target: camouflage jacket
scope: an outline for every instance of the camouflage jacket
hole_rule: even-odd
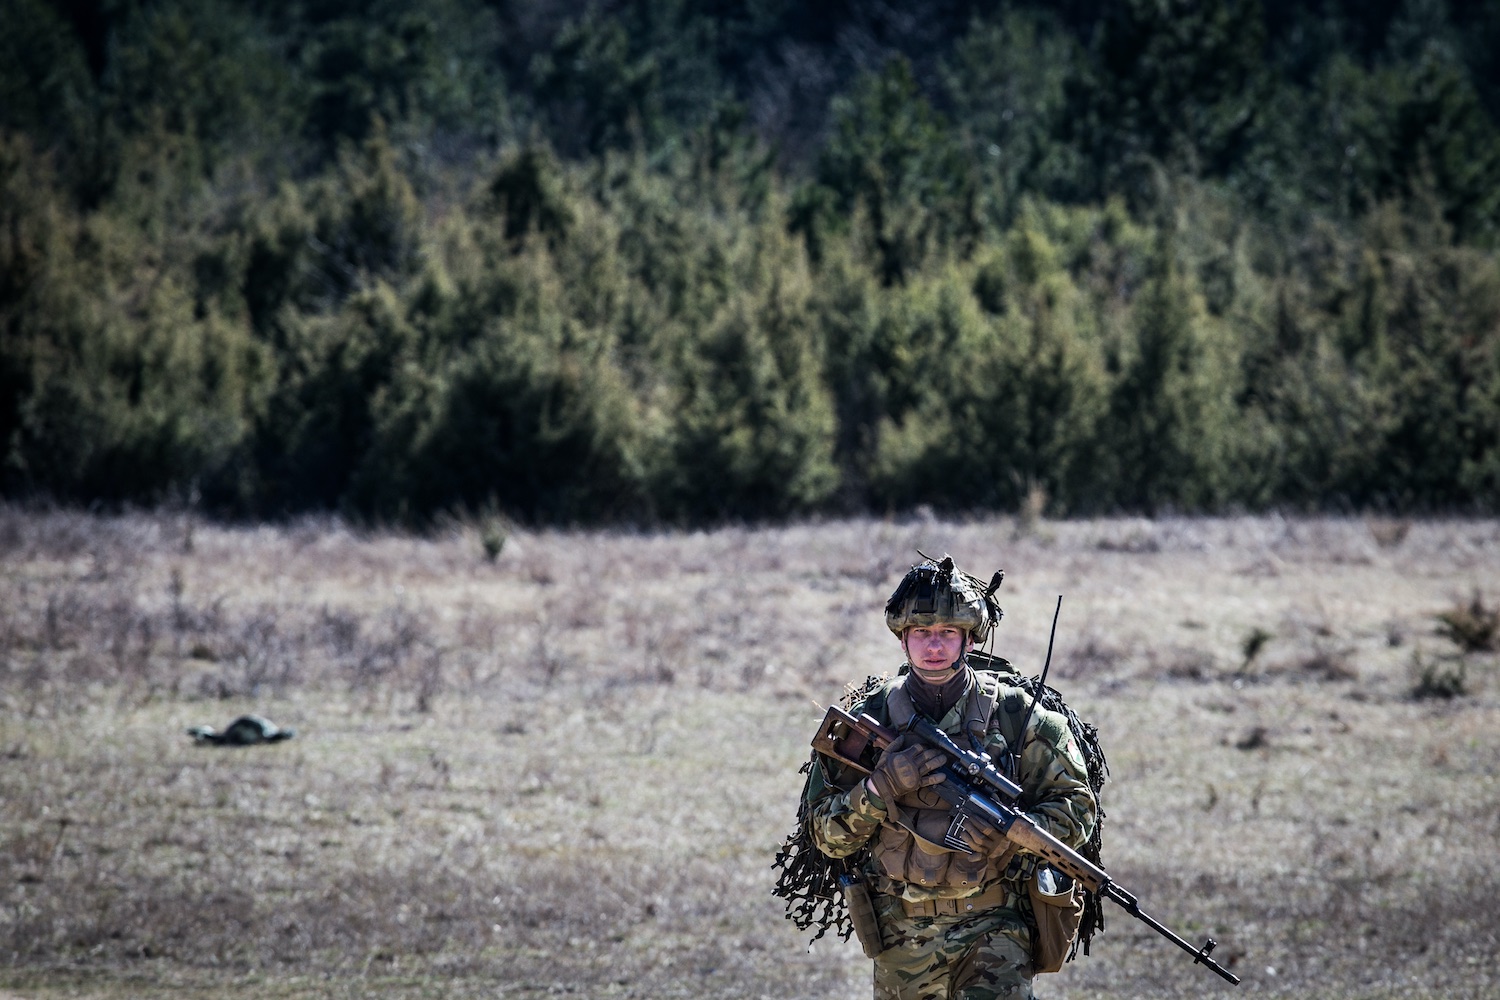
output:
[[[1034,862],[1022,857],[1016,865],[1009,854],[992,860],[947,852],[936,844],[946,826],[948,807],[928,789],[898,802],[896,811],[868,794],[860,775],[830,759],[815,755],[806,791],[806,813],[811,839],[824,854],[839,859],[870,847],[866,870],[877,889],[914,900],[975,895],[997,880],[1028,874]],[[1022,746],[1019,781],[1024,791],[1018,805],[1039,825],[1070,846],[1081,847],[1091,835],[1098,808],[1088,784],[1085,759],[1062,714],[1038,708],[1030,716]],[[966,693],[938,724],[962,746],[980,742],[997,762],[1002,762],[1024,719],[1031,699],[997,672],[973,671]],[[900,725],[913,709],[901,676],[884,682],[851,707],[852,714],[868,713],[882,723]]]

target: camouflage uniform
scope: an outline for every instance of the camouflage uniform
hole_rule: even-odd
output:
[[[870,847],[864,874],[873,891],[885,951],[874,961],[875,1000],[984,1000],[1031,997],[1031,904],[1026,889],[1036,859],[1024,854],[987,858],[946,851],[936,843],[946,825],[947,806],[926,788],[898,801],[895,812],[870,793],[858,774],[818,756],[807,787],[809,833],[821,852],[838,859]],[[1097,807],[1087,782],[1085,760],[1062,715],[1038,708],[1031,715],[1022,744],[1019,782],[1025,791],[1019,805],[1037,824],[1070,846],[1082,847],[1093,829]],[[1030,699],[1001,674],[969,670],[967,691],[937,724],[962,745],[980,744],[998,762],[1003,760],[1026,715]],[[853,714],[869,713],[883,724],[899,726],[913,709],[901,675],[879,687],[852,708]]]

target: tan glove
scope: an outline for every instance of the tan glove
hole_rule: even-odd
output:
[[[888,806],[897,799],[921,788],[941,783],[946,777],[937,771],[945,762],[945,755],[937,750],[918,745],[906,746],[905,736],[896,740],[884,751],[869,780],[876,793]]]
[[[1007,860],[1017,849],[1015,844],[1009,840],[1001,830],[981,816],[967,816],[963,828],[963,837],[975,852],[984,856]]]

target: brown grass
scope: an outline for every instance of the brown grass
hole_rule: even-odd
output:
[[[1076,708],[1099,725],[1111,763],[1105,861],[1148,910],[1192,939],[1212,934],[1245,983],[1231,991],[1117,910],[1091,955],[1038,985],[1044,997],[1482,997],[1496,994],[1495,836],[1500,824],[1494,655],[1467,653],[1464,693],[1445,699],[1413,698],[1413,664],[1456,656],[1434,623],[1456,593],[1495,592],[1500,580],[1500,524],[1411,521],[1394,543],[1358,520],[860,521],[695,533],[621,534],[510,531],[492,559],[484,521],[454,524],[431,538],[356,532],[332,520],[274,528],[227,528],[168,514],[107,518],[0,507],[0,997],[188,997],[241,985],[267,997],[627,997],[855,997],[868,995],[868,968],[852,944],[821,942],[811,954],[769,894],[771,856],[793,814],[807,738],[845,681],[896,666],[878,608],[915,551],[950,551],[977,574],[1006,569],[996,651],[1037,672],[1057,594],[1065,595],[1052,676]],[[290,743],[237,751],[193,746],[186,726],[223,723],[249,709],[299,730]]]

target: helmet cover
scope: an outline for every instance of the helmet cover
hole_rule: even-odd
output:
[[[924,561],[908,571],[886,604],[885,617],[888,628],[900,639],[910,627],[948,624],[963,629],[976,645],[983,643],[1003,613],[993,596],[1003,578],[1003,572],[996,572],[987,587],[978,579],[956,568],[950,555],[936,561],[924,555]]]

